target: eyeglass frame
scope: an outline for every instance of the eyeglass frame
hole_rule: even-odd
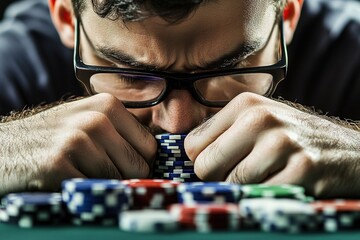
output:
[[[280,82],[285,79],[288,69],[288,60],[287,49],[285,41],[283,22],[281,17],[279,32],[280,30],[281,58],[277,63],[271,65],[246,68],[240,68],[217,70],[195,73],[174,73],[162,71],[125,68],[108,67],[102,66],[88,65],[84,63],[80,57],[80,29],[81,21],[78,19],[75,26],[75,35],[74,64],[75,74],[78,80],[82,83],[89,94],[92,95],[96,94],[91,91],[90,79],[93,75],[110,73],[125,74],[143,76],[147,76],[164,79],[166,83],[165,88],[159,96],[153,100],[136,102],[122,101],[122,102],[126,108],[143,108],[155,106],[167,98],[167,97],[172,90],[181,90],[185,89],[189,91],[194,99],[200,103],[208,107],[223,107],[230,101],[208,101],[202,98],[197,92],[194,86],[195,81],[207,78],[239,74],[263,73],[273,75],[272,84],[268,91],[262,96],[271,97]]]

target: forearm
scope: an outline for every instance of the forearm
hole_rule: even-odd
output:
[[[312,108],[307,107],[300,104],[282,100],[277,100],[306,113],[315,116],[309,118],[305,116],[303,119],[299,119],[301,124],[305,125],[304,132],[310,142],[305,144],[307,149],[314,159],[318,159],[317,165],[320,175],[314,185],[314,194],[317,196],[360,196],[360,122],[351,120],[342,120],[336,117],[324,115],[316,111]]]
[[[0,182],[0,195],[4,194],[11,191],[17,191],[29,189],[28,182],[30,178],[29,174],[35,171],[31,170],[37,166],[32,164],[31,159],[33,159],[33,154],[31,145],[27,140],[26,133],[28,129],[19,121],[13,121],[15,122],[1,123],[0,126],[0,171],[1,175]]]

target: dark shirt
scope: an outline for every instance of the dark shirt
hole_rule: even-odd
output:
[[[6,114],[12,110],[21,110],[26,106],[31,107],[43,103],[52,102],[71,95],[78,95],[82,94],[81,88],[75,77],[72,61],[72,54],[73,50],[64,47],[51,21],[48,7],[47,0],[25,0],[11,6],[6,12],[3,20],[0,25],[0,115]]]
[[[287,79],[280,83],[275,95],[309,106],[313,106],[327,114],[356,120],[360,120],[360,5],[359,1],[329,0],[305,0],[301,18],[293,40],[289,47],[289,71]],[[12,110],[18,110],[28,106],[33,106],[46,102],[51,102],[70,95],[82,95],[82,90],[74,75],[72,60],[72,50],[65,48],[61,43],[58,35],[50,19],[47,0],[26,0],[9,9],[0,27],[0,115],[6,114]]]
[[[355,120],[360,120],[360,1],[330,0],[305,0],[301,18],[293,40],[288,48],[289,52],[289,70],[287,79],[280,84],[276,93],[288,100],[295,101],[300,103],[317,109],[328,115]]]

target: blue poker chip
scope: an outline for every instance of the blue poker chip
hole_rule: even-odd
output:
[[[179,144],[184,143],[184,139],[177,140],[175,139],[157,139],[158,144],[159,143],[174,144]]]
[[[162,177],[162,179],[175,181],[178,182],[186,183],[191,182],[196,182],[200,181],[200,179],[196,177],[191,178],[187,178],[171,177]]]
[[[184,146],[178,145],[170,145],[166,146],[160,145],[159,147],[158,145],[158,150],[162,152],[164,150],[182,150],[182,152],[185,152]]]
[[[185,134],[171,134],[167,133],[165,134],[161,134],[155,135],[155,138],[159,140],[163,140],[167,139],[172,140],[183,140],[185,139],[187,135]]]
[[[177,154],[186,155],[185,151],[184,151],[181,149],[166,149],[158,148],[158,151],[156,152],[160,153],[173,154]]]
[[[168,166],[156,165],[155,163],[154,168],[154,170],[162,171],[166,171],[170,172],[174,170],[189,170],[194,171],[194,167],[192,166]]]
[[[182,184],[177,187],[177,190],[179,194],[179,201],[186,204],[201,203],[216,203],[214,202],[221,203],[236,203],[240,201],[241,195],[241,185],[232,183],[222,182],[199,182],[195,183],[188,183]]]
[[[22,206],[45,206],[58,205],[62,203],[62,198],[60,193],[12,193],[10,194],[9,194],[3,198],[3,203],[6,205],[13,204],[11,205]]]
[[[195,173],[162,173],[162,177],[169,178],[193,178],[197,177]]]
[[[61,223],[65,218],[66,212],[64,208],[63,204],[61,200],[61,194],[57,193],[14,193],[6,195],[3,199],[4,206],[1,211],[1,217],[0,221],[8,223],[17,225],[23,228],[28,228],[32,227],[36,225],[48,225],[56,223]]]
[[[176,143],[175,140],[170,140],[168,141],[173,141],[175,142],[161,142],[163,141],[158,142],[158,145],[161,146],[184,146],[184,142],[182,141],[177,141]]]
[[[171,154],[173,153],[166,153],[158,152],[157,155],[157,157],[167,158],[168,157],[187,157],[186,154],[182,153],[178,154],[180,153]]]
[[[154,172],[157,173],[195,173],[193,168],[191,169],[174,169],[170,170],[166,169],[168,170],[162,169],[155,169]]]
[[[163,166],[194,166],[194,163],[191,161],[162,161],[156,160],[155,163],[156,165]]]
[[[95,195],[101,195],[105,193],[114,192],[124,192],[127,187],[127,186],[121,183],[121,181],[113,179],[90,179],[74,178],[76,179],[72,179],[64,180],[62,183],[62,189],[67,191],[68,192],[90,192]]]
[[[161,161],[190,161],[190,159],[188,157],[184,156],[182,157],[156,157],[156,160]]]

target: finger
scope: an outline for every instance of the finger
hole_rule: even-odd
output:
[[[150,163],[154,159],[156,152],[157,144],[155,139],[151,133],[146,130],[144,126],[137,121],[132,114],[129,113],[129,112],[117,98],[106,96],[105,94],[104,99],[104,112],[108,112],[107,116],[108,116],[117,131],[132,147],[135,150],[145,159]]]
[[[195,172],[199,177],[201,179],[213,181],[223,181],[231,170],[244,158],[251,152],[255,144],[256,136],[254,132],[247,133],[248,127],[244,124],[239,124],[236,122],[230,128],[219,136],[197,156],[194,165]]]
[[[186,152],[190,158],[190,159],[195,160],[202,151],[213,142],[224,132],[228,130],[234,123],[236,119],[245,117],[244,122],[247,119],[252,120],[251,117],[257,117],[260,115],[258,113],[254,112],[254,108],[263,97],[254,94],[248,93],[242,93],[235,98],[227,105],[211,118],[203,124],[198,127],[189,133],[185,140],[185,146]],[[252,111],[250,118],[248,118],[247,113],[248,110]],[[247,136],[241,135],[234,139],[243,138]]]
[[[297,146],[287,135],[280,132],[272,131],[257,142],[254,148],[248,156],[238,163],[234,169],[232,169],[226,179],[226,181],[244,184],[259,183],[264,181],[286,167],[289,158],[293,153],[297,151]]]
[[[115,169],[109,167],[115,166],[117,170],[123,178],[144,178],[148,176],[150,171],[149,165],[142,155],[139,154],[128,140],[118,134],[117,130],[109,119],[100,117],[99,123],[100,121],[99,127],[91,128],[86,131],[90,134],[90,138],[96,140],[97,148],[104,151],[107,154],[103,154],[108,157],[104,159],[107,164],[105,166],[112,172],[116,173]],[[108,163],[107,158],[110,159],[112,164]]]
[[[102,138],[95,138],[88,134],[88,132],[76,131],[76,134],[73,132],[71,140],[67,142],[67,146],[62,150],[62,154],[63,158],[61,164],[66,164],[66,162],[70,162],[76,168],[86,177],[91,178],[109,178],[122,179],[121,173],[111,160],[108,155],[104,146],[109,140],[103,140],[107,137],[103,136]],[[64,137],[64,139],[71,139],[68,137]],[[110,140],[114,137],[109,136]],[[62,166],[58,166],[57,168],[62,168]]]
[[[118,99],[109,94],[98,94],[91,97],[84,99],[84,103],[77,107],[76,111],[89,111],[89,108],[102,113],[108,118],[115,128],[120,135],[145,159],[150,162],[154,159],[156,152],[157,143],[152,134],[145,129],[129,112]]]
[[[124,179],[137,178],[145,178],[149,176],[150,170],[150,166],[146,160],[124,139],[120,137],[114,141],[116,142],[110,143],[106,147],[108,155],[112,161],[123,177]]]
[[[315,172],[309,169],[313,170],[315,164],[307,154],[301,151],[297,153],[292,155],[289,159],[285,167],[276,173],[269,177],[263,182],[274,185],[277,184],[289,184],[302,185],[309,186],[309,183],[313,188],[313,183],[316,182],[315,180],[318,175],[313,173]],[[312,175],[308,175],[311,171]]]

